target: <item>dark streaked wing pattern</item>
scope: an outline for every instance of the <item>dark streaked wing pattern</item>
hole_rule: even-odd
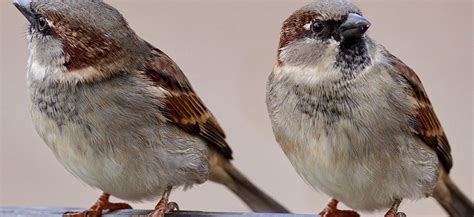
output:
[[[446,171],[449,172],[453,165],[450,146],[443,129],[435,113],[431,103],[421,82],[415,72],[400,60],[387,52],[386,55],[387,55],[391,65],[395,67],[396,72],[400,74],[406,81],[408,85],[407,88],[414,100],[416,112],[413,116],[415,121],[411,127],[414,133],[423,141],[436,152],[441,163]]]
[[[219,151],[228,159],[232,159],[232,151],[225,140],[225,134],[214,117],[194,91],[191,86],[185,75],[173,60],[159,49],[154,48],[153,55],[150,59],[144,74],[148,78],[157,86],[165,90],[165,96],[162,111],[164,116],[170,121],[189,133],[200,136],[202,138]]]

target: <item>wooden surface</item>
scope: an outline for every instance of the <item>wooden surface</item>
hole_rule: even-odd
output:
[[[53,217],[57,217],[62,216],[62,214],[68,211],[80,211],[83,209],[73,208],[32,208],[10,207],[0,207],[0,217],[25,217],[30,216]],[[315,215],[291,214],[278,214],[256,213],[224,213],[210,212],[188,211],[181,211],[167,215],[167,216],[172,217],[216,217],[220,216],[231,217],[315,217]],[[147,214],[151,212],[150,210],[123,210],[110,213],[104,213],[103,217],[114,217],[137,216],[142,216]]]

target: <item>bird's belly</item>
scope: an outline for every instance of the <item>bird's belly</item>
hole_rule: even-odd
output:
[[[313,187],[342,202],[354,209],[364,211],[370,211],[390,207],[395,199],[416,199],[425,197],[431,193],[436,182],[437,160],[435,153],[425,150],[414,144],[417,141],[401,137],[393,136],[392,144],[380,144],[376,140],[356,141],[361,132],[357,131],[352,122],[345,120],[336,121],[329,126],[327,122],[309,118],[306,114],[292,112],[284,121],[274,121],[274,128],[277,139],[294,167],[303,179]],[[387,149],[382,146],[391,146],[396,148],[392,150]]]
[[[150,200],[160,196],[166,187],[171,186],[191,185],[204,182],[207,177],[207,147],[198,139],[182,137],[177,143],[172,140],[179,136],[172,133],[177,129],[170,129],[166,126],[142,128],[135,133],[133,128],[121,130],[113,127],[113,120],[108,128],[103,128],[78,121],[65,120],[61,122],[50,117],[33,105],[31,111],[32,117],[37,131],[63,166],[72,174],[87,184],[120,198],[135,201]],[[134,135],[144,135],[154,131],[158,133],[146,138],[138,139]],[[178,144],[179,148],[172,146]]]
[[[394,180],[385,179],[397,175],[389,175],[390,171],[386,171],[386,176],[374,177],[373,173],[383,174],[379,171],[374,171],[370,162],[356,161],[352,161],[346,156],[334,156],[331,149],[332,144],[322,143],[318,141],[311,142],[313,143],[295,145],[298,154],[289,154],[287,155],[296,170],[305,181],[318,191],[321,191],[356,210],[371,211],[378,209],[389,207],[393,201],[394,192],[390,189],[399,184]]]

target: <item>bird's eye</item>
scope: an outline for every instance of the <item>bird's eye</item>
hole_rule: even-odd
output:
[[[39,31],[44,32],[49,29],[49,25],[46,19],[47,18],[41,17],[39,17],[37,21],[37,26]]]
[[[311,25],[311,30],[316,33],[318,33],[322,32],[325,28],[325,26],[323,22],[319,21],[314,21]]]

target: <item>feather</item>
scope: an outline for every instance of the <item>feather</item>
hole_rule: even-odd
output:
[[[232,151],[225,139],[225,133],[219,125],[216,119],[203,103],[194,91],[184,74],[173,60],[159,49],[153,48],[152,56],[149,60],[146,68],[143,72],[144,76],[154,83],[154,85],[165,90],[164,102],[160,110],[170,123],[174,123],[182,129],[189,133],[199,136],[203,139],[210,145],[220,152],[226,159],[232,159]]]
[[[453,162],[451,154],[451,149],[448,141],[443,129],[435,113],[432,105],[420,80],[414,71],[396,57],[387,52],[385,54],[394,68],[396,73],[400,75],[404,79],[407,84],[406,88],[414,104],[415,111],[413,115],[413,120],[410,126],[414,134],[418,137],[428,146],[436,152],[440,161],[447,172],[449,172],[453,165]]]

